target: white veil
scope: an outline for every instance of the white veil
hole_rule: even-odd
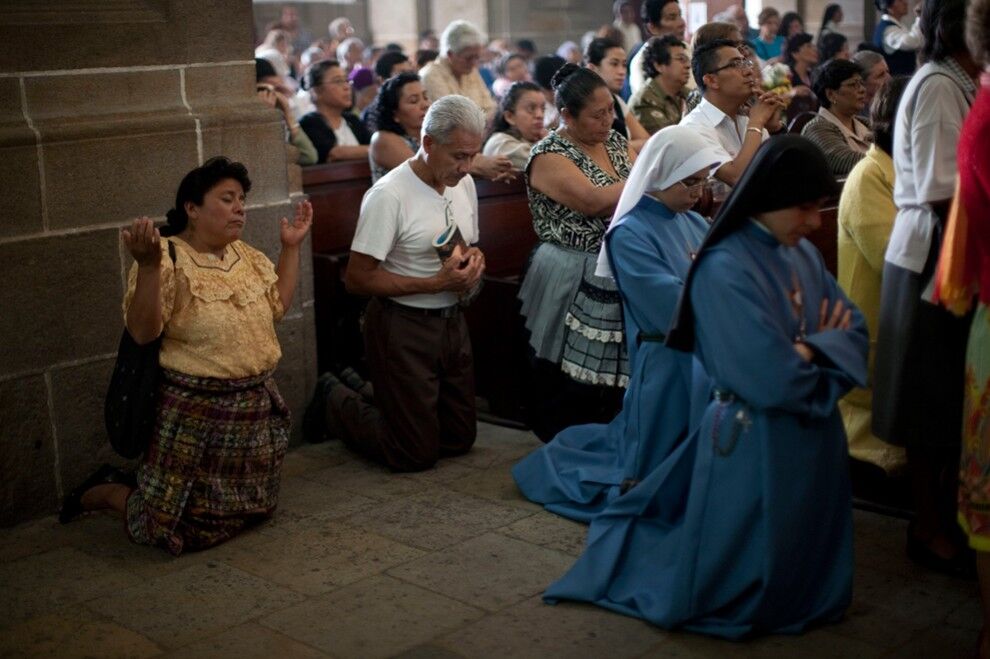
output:
[[[709,141],[702,137],[694,127],[676,125],[662,129],[652,136],[638,155],[622,193],[606,235],[617,227],[625,216],[637,205],[644,194],[649,191],[664,190],[706,167],[713,168],[725,163],[725,154],[714,148]],[[606,251],[606,244],[604,239],[599,253],[595,275],[603,277],[611,277],[612,273]]]

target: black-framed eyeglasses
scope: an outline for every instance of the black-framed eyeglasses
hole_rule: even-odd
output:
[[[751,60],[742,58],[734,58],[727,63],[727,64],[709,71],[708,74],[713,74],[729,68],[734,68],[741,71],[753,68],[755,63]]]

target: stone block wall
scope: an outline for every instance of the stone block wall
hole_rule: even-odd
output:
[[[224,155],[246,163],[253,181],[245,240],[278,259],[278,219],[289,214],[300,193],[287,164],[281,120],[255,99],[251,0],[120,0],[85,4],[70,0],[29,0],[0,5],[0,378],[0,527],[54,512],[61,497],[100,462],[114,460],[103,431],[102,404],[122,327],[121,299],[130,259],[119,243],[119,229],[137,215],[163,220],[182,175],[211,156]],[[285,354],[276,378],[298,419],[316,377],[311,261],[308,243],[304,246],[301,290],[278,330]]]

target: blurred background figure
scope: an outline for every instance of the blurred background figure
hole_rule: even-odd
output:
[[[268,60],[257,58],[255,62],[256,66],[256,88],[259,99],[268,106],[281,112],[283,119],[286,141],[296,147],[299,153],[296,164],[303,165],[311,165],[317,162],[317,153],[311,142],[298,123],[297,115],[290,100],[292,96],[292,91],[286,88]]]
[[[642,30],[639,24],[637,15],[636,6],[631,0],[616,0],[613,5],[613,12],[615,19],[613,26],[621,32],[623,39],[621,43],[627,52],[630,51],[642,42]]]
[[[294,91],[298,87],[297,82],[291,77],[290,58],[293,52],[288,33],[280,29],[273,29],[268,32],[263,42],[255,50],[255,57],[264,59],[270,62],[286,87]]]

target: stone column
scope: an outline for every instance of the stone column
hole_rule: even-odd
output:
[[[106,441],[102,418],[103,400],[122,326],[121,299],[130,258],[119,244],[118,231],[130,218],[144,214],[162,221],[183,174],[213,155],[225,155],[246,163],[253,180],[245,239],[276,259],[279,247],[277,219],[290,214],[293,201],[280,118],[254,98],[251,0],[119,0],[81,3],[70,0],[26,0],[0,5],[0,177],[4,192],[0,212],[0,501],[0,526],[54,512],[61,496],[99,463],[114,457]],[[302,286],[279,329],[284,356],[278,372],[279,385],[298,418],[315,378],[315,347],[309,242],[304,248]]]

